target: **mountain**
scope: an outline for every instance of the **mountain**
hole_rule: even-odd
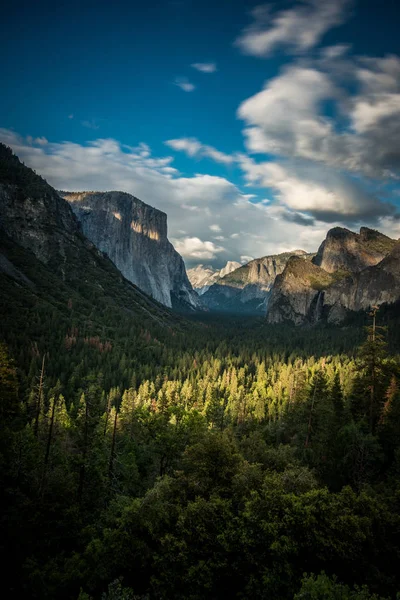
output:
[[[271,323],[292,322],[296,325],[315,322],[324,319],[336,324],[344,320],[349,311],[368,310],[371,306],[395,303],[400,297],[400,243],[376,231],[363,227],[359,234],[340,228],[330,230],[312,262],[303,261],[297,258],[290,259],[281,275],[277,277],[268,307],[267,320]]]
[[[0,315],[3,335],[17,327],[34,332],[38,321],[47,321],[57,336],[65,328],[79,323],[87,334],[95,332],[102,336],[107,336],[107,331],[113,321],[121,326],[125,323],[140,330],[144,328],[171,326],[181,320],[124,278],[112,262],[97,249],[83,234],[79,223],[68,203],[43,179],[19,161],[9,148],[0,143]]]
[[[313,262],[328,272],[334,272],[340,270],[345,270],[354,273],[361,271],[366,268],[378,264],[394,247],[395,241],[378,231],[370,229],[366,227],[362,227],[359,234],[353,232],[347,229],[339,227],[335,227],[329,231],[325,239],[319,248]]]
[[[60,192],[63,198],[68,201],[82,228],[84,235],[113,261],[124,276],[147,294],[168,307],[193,309],[200,308],[201,304],[188,279],[183,260],[167,238],[167,215],[159,210],[148,205],[128,193],[114,191],[110,192],[82,192],[76,193]]]
[[[228,261],[225,266],[219,270],[206,265],[206,267],[201,264],[187,271],[188,278],[196,292],[200,295],[204,294],[212,284],[230,273],[241,266],[241,264],[235,261]]]
[[[224,276],[209,288],[202,297],[203,302],[210,310],[236,313],[257,314],[265,314],[271,289],[277,275],[281,273],[290,257],[294,255],[307,255],[302,249],[256,259],[255,259]]]

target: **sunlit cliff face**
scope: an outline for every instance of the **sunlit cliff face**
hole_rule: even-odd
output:
[[[158,232],[154,230],[150,230],[145,227],[143,227],[143,224],[137,221],[132,220],[131,225],[131,229],[137,233],[144,235],[149,238],[153,240],[159,241],[160,240],[160,236]]]
[[[84,234],[115,263],[123,275],[146,293],[167,306],[172,307],[172,297],[196,307],[199,301],[187,277],[183,261],[167,238],[167,214],[148,205],[132,195],[122,192],[112,191],[110,192],[59,192],[69,202],[73,211],[80,222]]]

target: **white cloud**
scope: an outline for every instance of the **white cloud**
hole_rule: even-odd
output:
[[[352,118],[354,130],[358,133],[365,133],[370,130],[375,128],[380,122],[387,118],[400,117],[400,94],[387,94],[381,93],[378,97],[370,98],[371,97],[360,98],[355,102],[352,114]]]
[[[282,47],[296,53],[302,53],[316,46],[328,30],[345,22],[349,16],[350,0],[304,0],[297,3],[294,7],[276,12],[272,12],[271,4],[259,6],[252,10],[253,23],[244,30],[235,43],[243,53],[263,57],[268,56],[276,49]]]
[[[192,83],[186,78],[177,77],[174,82],[174,84],[184,91],[187,92],[193,92],[196,86]]]
[[[284,173],[270,166],[267,171],[248,157],[241,155],[238,159],[248,182],[253,186],[266,185],[274,190],[277,201],[252,203],[252,194],[244,194],[226,178],[203,174],[185,178],[174,169],[172,156],[154,157],[146,144],[124,146],[112,139],[99,139],[83,145],[68,141],[41,145],[29,144],[26,139],[9,130],[0,130],[0,139],[12,147],[18,156],[45,178],[57,189],[74,191],[89,190],[121,190],[132,194],[149,204],[167,213],[169,235],[185,258],[188,268],[205,259],[217,267],[222,267],[229,260],[238,260],[242,257],[258,257],[299,248],[314,252],[331,226],[342,223],[347,217],[337,213],[327,216],[337,220],[328,223],[315,210],[317,193],[308,200],[309,188],[304,188],[305,182],[312,186],[311,174],[290,168]],[[393,221],[386,214],[377,223],[384,231],[393,229]],[[210,236],[215,229],[217,214],[218,223],[224,231],[224,236]],[[314,218],[310,217],[306,210],[314,211]],[[323,173],[318,184],[323,188]],[[314,173],[314,187],[318,183]]]
[[[207,157],[219,163],[228,165],[233,163],[235,161],[235,157],[222,152],[211,146],[205,145],[200,142],[195,138],[179,138],[165,141],[164,143],[175,150],[184,152],[191,157]]]
[[[248,183],[274,189],[276,197],[285,208],[295,213],[283,215],[286,220],[295,220],[306,223],[307,213],[322,221],[333,222],[339,219],[343,222],[350,223],[356,223],[362,220],[373,220],[395,213],[394,205],[383,202],[375,196],[361,187],[355,180],[343,174],[327,168],[310,164],[289,162],[286,166],[272,162],[256,163],[248,157],[242,155],[240,165]]]
[[[191,66],[195,69],[201,72],[208,73],[212,73],[217,71],[217,67],[215,63],[193,63]]]
[[[267,153],[280,156],[301,158],[373,177],[398,177],[400,169],[400,148],[398,144],[400,133],[400,61],[398,57],[389,56],[383,59],[359,58],[309,61],[294,64],[266,83],[263,90],[241,103],[237,111],[238,117],[245,121],[246,126],[243,132],[247,150],[251,153]],[[335,117],[327,115],[325,109],[327,102],[333,107]],[[349,81],[354,90],[349,93]]]
[[[254,260],[254,257],[246,255],[241,255],[240,257],[240,261],[242,264],[246,264],[251,261]]]
[[[36,145],[45,146],[47,143],[48,145],[48,140],[44,137],[40,137],[34,138],[31,136],[29,134],[26,138],[27,142],[32,145]]]
[[[319,115],[319,105],[325,100],[337,94],[334,86],[326,74],[312,68],[292,66],[277,77],[268,81],[265,87],[262,91],[242,102],[238,109],[238,116],[246,122],[247,126],[244,132],[247,147],[250,152],[265,152],[280,155],[298,154],[306,158],[320,157],[327,140],[332,134],[332,126],[329,120]]]
[[[213,224],[211,225],[210,225],[209,229],[214,232],[221,232],[221,227],[217,224]]]
[[[196,155],[201,151],[203,146],[197,139],[193,138],[182,138],[178,139],[173,139],[165,141],[164,143],[175,150],[180,151],[184,151],[188,156],[192,157]]]
[[[218,253],[224,252],[224,248],[216,245],[210,241],[203,241],[197,237],[188,237],[181,239],[173,239],[171,240],[176,249],[183,257],[187,259],[210,260],[215,259]]]
[[[34,143],[39,145],[44,146],[48,144],[48,140],[43,136],[41,137],[35,138]]]
[[[337,44],[331,46],[325,47],[321,49],[321,54],[322,58],[329,60],[336,59],[341,57],[345,55],[351,48],[350,44]]]

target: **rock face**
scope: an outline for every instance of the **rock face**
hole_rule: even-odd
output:
[[[225,266],[225,267],[219,270],[211,267],[204,266],[201,264],[187,271],[188,277],[194,289],[199,295],[203,295],[208,290],[211,285],[241,266],[241,264],[235,261],[228,261]]]
[[[322,243],[313,261],[314,263],[330,273],[340,270],[347,271],[353,273],[359,272],[368,267],[378,264],[394,247],[395,241],[377,231],[365,227],[361,227],[359,235],[344,228],[336,227],[329,231],[326,238]]]
[[[54,189],[32,171],[20,163],[17,157],[5,146],[0,143],[0,229],[13,241],[32,252],[43,263],[54,267],[58,272],[62,272],[66,261],[67,252],[71,252],[79,240],[80,232],[79,224],[67,202],[62,199]]]
[[[0,143],[0,278],[4,285],[23,299],[29,290],[30,298],[43,297],[50,307],[53,301],[55,307],[63,309],[71,301],[71,307],[78,303],[85,307],[95,305],[103,310],[118,309],[145,323],[150,321],[165,324],[174,321],[173,314],[124,278],[112,262],[105,256],[83,235],[79,222],[68,203],[44,180],[33,171],[21,163],[8,147]],[[32,298],[26,306],[32,308]],[[28,268],[29,277],[24,273]]]
[[[259,314],[265,314],[266,309],[273,284],[277,275],[283,271],[289,258],[294,255],[302,256],[307,254],[302,250],[295,250],[291,252],[256,259],[242,266],[223,277],[216,283],[212,285],[202,297],[203,302],[210,310],[236,313]]]
[[[292,322],[296,324],[314,323],[322,319],[335,323],[341,322],[350,311],[367,310],[370,306],[396,302],[400,297],[400,243],[374,230],[363,228],[356,234],[345,229],[335,228],[328,233],[317,254],[311,263],[294,258],[289,261],[284,271],[276,280],[268,308],[267,319],[270,323]]]
[[[280,323],[289,321],[297,325],[307,322],[316,322],[322,317],[323,301],[323,290],[329,287],[334,281],[333,275],[325,271],[310,261],[300,257],[291,257],[284,270],[276,279],[269,303],[267,316],[270,323]]]
[[[102,252],[106,253],[126,278],[156,300],[169,307],[199,309],[201,304],[188,279],[183,261],[167,238],[167,215],[127,193],[114,192],[85,192],[77,193],[59,192],[69,203],[80,222],[84,233]]]

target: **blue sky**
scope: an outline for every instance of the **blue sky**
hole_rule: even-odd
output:
[[[367,223],[398,238],[400,234],[397,215],[399,200],[400,150],[397,142],[400,131],[400,38],[398,32],[400,9],[395,1],[347,0],[279,2],[269,5],[251,1],[174,0],[162,2],[71,2],[58,4],[40,1],[8,6],[2,19],[0,45],[4,59],[0,67],[3,92],[0,96],[1,138],[53,185],[65,189],[123,189],[168,213],[170,237],[190,267],[198,262],[220,266],[228,260],[241,260],[298,247],[314,250],[331,226],[338,224],[354,228]]]

